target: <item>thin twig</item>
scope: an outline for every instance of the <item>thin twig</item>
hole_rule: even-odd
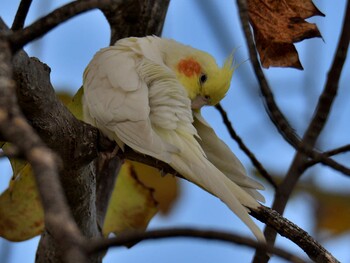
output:
[[[15,18],[11,28],[14,31],[21,29],[24,27],[25,20],[29,11],[32,1],[33,0],[21,0],[19,7],[15,16]]]
[[[350,3],[348,0],[345,17],[342,30],[336,51],[327,79],[324,89],[319,99],[316,110],[308,128],[305,133],[303,140],[303,142],[310,145],[314,144],[322,130],[328,118],[332,106],[338,90],[340,76],[346,59],[350,38]]]
[[[348,144],[334,149],[332,150],[327,151],[322,154],[324,154],[328,156],[332,156],[343,153],[350,151],[350,144]]]
[[[346,58],[350,40],[350,1],[348,1],[345,16],[343,23],[342,30],[336,50],[333,60],[325,85],[324,89],[319,99],[315,112],[311,121],[306,131],[302,141],[305,147],[302,148],[309,148],[315,144],[328,119],[334,101],[338,91],[339,83],[340,78],[342,71]],[[333,163],[337,165],[338,169],[337,170],[341,171],[345,174],[349,175],[350,169],[333,161],[332,159],[328,158],[328,161]],[[322,155],[313,155],[313,159],[324,163],[323,161],[324,159]],[[308,167],[304,165],[304,169]]]
[[[303,148],[299,151],[303,153],[303,154],[307,153],[307,155],[313,159],[310,162],[316,161],[314,162],[318,163],[322,163],[322,164],[330,167],[338,171],[347,176],[350,176],[350,168],[347,167],[337,162],[330,158],[329,157],[331,156],[324,153],[320,153],[316,151],[310,151],[305,149],[311,149],[308,147],[301,147]],[[302,166],[302,170],[306,169],[310,166]]]
[[[22,29],[14,32],[8,36],[11,46],[13,52],[17,51],[30,42],[42,36],[60,24],[80,14],[95,8],[101,8],[110,4],[118,0],[87,0],[85,1],[74,1],[59,8],[35,22],[29,26]]]
[[[238,135],[235,131],[228,117],[226,112],[219,103],[215,107],[220,113],[222,117],[223,121],[231,136],[233,140],[235,140],[239,146],[242,151],[246,154],[260,174],[276,189],[277,188],[277,184],[265,169],[261,163],[259,162],[255,156],[244,143],[243,141]]]
[[[336,148],[332,150],[324,152],[323,155],[328,156],[328,157],[343,153],[350,151],[350,144],[344,146],[337,148]],[[305,170],[314,165],[320,162],[320,161],[317,157],[311,160],[306,163],[303,169]]]
[[[265,104],[268,115],[273,123],[274,123],[278,131],[287,142],[294,146],[297,146],[300,139],[296,134],[294,130],[286,118],[280,110],[275,101],[274,96],[271,90],[263,72],[260,66],[256,51],[254,44],[253,38],[250,30],[248,12],[246,0],[237,0],[237,4],[239,9],[239,13],[242,26],[246,40],[249,52],[250,60],[253,66],[253,68],[259,84],[261,92],[265,100]]]
[[[276,255],[291,262],[306,262],[306,261],[295,255],[283,249],[264,245],[249,238],[243,237],[238,235],[220,231],[206,230],[202,230],[190,228],[179,228],[175,229],[171,229],[153,230],[145,232],[143,231],[136,231],[121,233],[118,237],[107,239],[97,239],[90,242],[87,249],[91,253],[95,253],[103,251],[111,247],[122,246],[135,243],[144,240],[169,238],[178,237],[188,237],[199,238],[209,240],[214,240],[232,243],[233,244],[242,245],[254,248],[257,248]]]

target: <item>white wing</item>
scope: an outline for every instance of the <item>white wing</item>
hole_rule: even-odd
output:
[[[229,179],[210,162],[206,157],[205,153],[196,139],[198,136],[197,131],[193,125],[192,112],[190,106],[190,102],[187,97],[184,89],[177,80],[171,71],[166,67],[159,65],[148,60],[144,60],[139,71],[144,78],[148,85],[150,98],[151,112],[150,118],[154,128],[163,140],[178,147],[180,152],[172,154],[172,159],[169,164],[177,171],[187,179],[195,183],[218,197],[232,209],[240,218],[249,227],[259,240],[264,241],[263,234],[250,217],[245,207],[257,208],[259,205],[255,199],[233,181]],[[261,187],[256,182],[252,183],[247,179],[246,187]],[[246,180],[241,179],[242,183]],[[175,115],[171,113],[175,111]],[[242,173],[241,177],[244,177]]]
[[[198,111],[194,115],[194,126],[196,129],[200,138],[198,141],[200,145],[204,151],[209,161],[213,164],[223,173],[231,180],[234,182],[256,199],[262,202],[266,202],[264,198],[256,189],[262,190],[265,188],[261,184],[248,177],[245,169],[241,163],[226,144],[217,136],[215,132],[209,124],[208,124]]]
[[[149,91],[146,83],[140,76],[137,69],[142,62],[144,58],[139,55],[129,48],[123,45],[117,45],[103,49],[96,54],[88,66],[84,73],[84,114],[85,120],[100,129],[106,136],[117,141],[120,146],[123,147],[122,143],[126,144],[135,150],[169,163],[171,158],[171,153],[179,151],[177,147],[169,144],[160,138],[153,128],[150,117],[151,113],[151,109],[149,103]],[[137,45],[134,39],[130,39],[130,45]]]

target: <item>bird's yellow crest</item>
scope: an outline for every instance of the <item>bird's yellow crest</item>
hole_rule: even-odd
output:
[[[181,83],[187,90],[189,96],[192,101],[198,96],[202,97],[207,101],[206,105],[215,105],[223,99],[229,89],[232,76],[234,70],[233,63],[233,54],[231,54],[221,68],[217,65],[215,59],[208,54],[202,51],[197,51],[189,56],[184,58],[180,58],[177,64],[176,69],[177,76]]]

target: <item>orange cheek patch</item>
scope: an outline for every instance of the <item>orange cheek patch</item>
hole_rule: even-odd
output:
[[[195,60],[192,58],[185,58],[187,59],[183,59],[178,63],[178,67],[177,65],[179,71],[188,77],[192,77],[194,75],[199,75],[201,72],[201,67],[199,63]]]

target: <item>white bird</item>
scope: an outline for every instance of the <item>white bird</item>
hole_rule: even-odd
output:
[[[232,64],[233,56],[229,57],[222,68],[218,67],[213,57],[204,52],[168,39],[152,36],[141,38],[128,38],[119,40],[113,45],[97,52],[85,70],[83,83],[84,93],[83,102],[84,120],[99,129],[109,138],[116,141],[123,150],[126,145],[136,151],[166,162],[186,179],[196,184],[221,199],[251,230],[259,241],[264,242],[264,236],[249,215],[249,209],[257,209],[260,205],[258,201],[264,202],[264,197],[255,189],[263,189],[262,185],[247,177],[245,169],[226,144],[218,138],[214,131],[200,114],[200,108],[205,105],[215,105],[224,97],[229,87],[233,71]]]

